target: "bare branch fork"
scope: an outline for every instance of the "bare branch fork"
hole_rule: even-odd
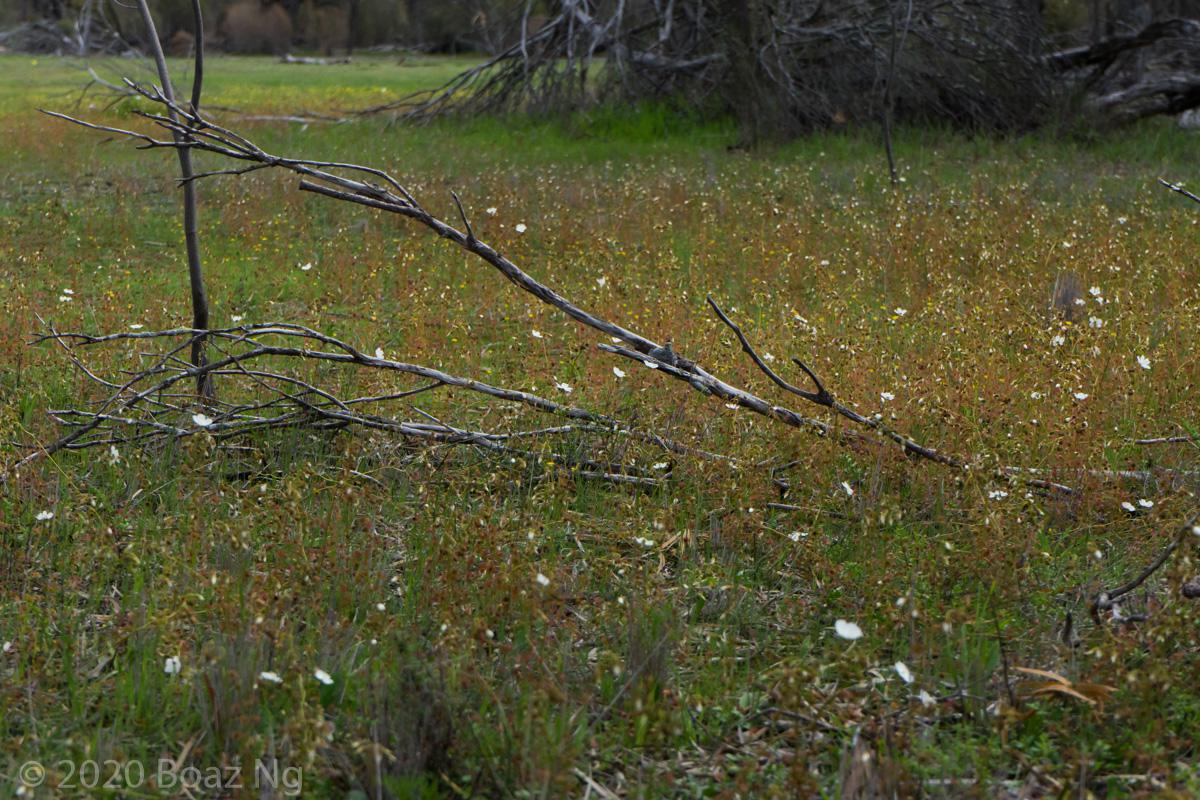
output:
[[[192,436],[203,431],[220,441],[262,430],[306,426],[323,430],[354,426],[390,432],[435,444],[464,445],[571,469],[573,474],[644,487],[659,486],[663,481],[644,468],[578,454],[555,452],[538,453],[513,447],[510,442],[573,435],[640,442],[680,455],[737,464],[738,460],[685,445],[658,434],[636,430],[609,416],[566,405],[527,392],[495,386],[424,366],[368,355],[341,340],[303,326],[285,323],[269,323],[208,330],[185,328],[145,332],[123,332],[101,336],[52,330],[34,341],[56,341],[87,377],[111,391],[91,408],[51,410],[52,417],[71,430],[62,438],[33,452],[14,465],[14,470],[59,451]],[[568,424],[514,432],[490,433],[463,429],[443,422],[418,409],[413,410],[433,423],[406,421],[356,411],[356,407],[407,398],[445,387],[463,389],[570,420]],[[344,400],[310,382],[254,364],[270,359],[350,365],[400,373],[429,381],[412,389]],[[150,364],[122,383],[102,379],[84,365],[75,349],[116,342],[165,343],[168,348],[148,355]],[[179,381],[208,378],[214,375],[246,378],[249,388],[263,391],[239,401],[213,399],[205,409],[210,413],[188,419],[190,396],[174,390]],[[220,356],[199,366],[190,365],[178,356],[203,336]]]

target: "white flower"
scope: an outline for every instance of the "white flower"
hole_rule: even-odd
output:
[[[519,234],[525,233],[528,227],[523,223],[519,223],[514,226],[514,230]]]
[[[1042,399],[1043,395],[1042,393],[1037,391],[1030,392],[1030,398],[1034,400],[1038,400]]]
[[[1081,401],[1088,399],[1089,395],[1088,393],[1080,392],[1076,392],[1072,395],[1076,400]]]
[[[881,401],[885,402],[889,401],[894,400],[895,396],[894,394],[890,392],[885,391],[880,393]]]
[[[539,331],[535,329],[531,329],[531,336],[536,339],[543,339],[544,335]]]
[[[164,672],[169,675],[176,675],[182,670],[181,659],[177,656],[166,657],[164,664]]]
[[[844,481],[841,483],[841,487],[844,491],[848,497],[854,496],[854,489],[848,482]]]
[[[788,537],[791,541],[795,542],[799,542],[803,538],[807,537],[807,532],[793,531]]]
[[[1118,224],[1123,225],[1127,224],[1127,217],[1123,216],[1119,216],[1117,219]]]
[[[614,366],[612,369],[614,375],[618,378],[622,378],[626,377],[626,373],[618,367]]]
[[[213,419],[202,413],[195,413],[192,418],[195,424],[200,427],[207,427],[213,425]]]
[[[772,362],[776,360],[772,354],[768,352],[763,354],[763,360],[768,362]]]
[[[904,683],[909,684],[913,683],[913,676],[908,666],[903,661],[897,661],[893,666],[894,670]]]
[[[259,673],[258,679],[264,682],[278,684],[282,683],[282,678],[275,671],[264,671]]]
[[[917,697],[924,707],[932,707],[935,703],[935,698],[925,690],[921,690]]]
[[[1055,347],[1062,346],[1065,342],[1065,337],[1060,334],[1056,334],[1051,340],[1051,345]]]
[[[993,490],[988,493],[989,499],[997,500],[1006,498],[1008,496],[1008,492],[1003,490]]]
[[[835,623],[834,628],[837,636],[844,639],[852,641],[856,640],[862,637],[863,633],[860,627],[855,623],[841,619],[837,619]]]
[[[1104,320],[1100,318],[1095,316],[1090,316],[1088,322],[1089,327],[1096,329],[1102,328],[1104,324]]]
[[[312,262],[307,262],[304,264],[298,266],[301,271],[307,271],[311,270],[313,266]]]
[[[1126,511],[1132,513],[1136,511],[1135,506],[1131,503],[1127,501],[1123,501],[1120,506]]]
[[[607,280],[605,276],[602,276],[596,279],[596,283],[600,288],[604,288],[606,284]]]
[[[37,521],[47,521],[53,518],[55,516],[54,511],[44,510],[37,513],[36,518]]]
[[[657,462],[652,465],[652,469],[661,471],[662,470],[666,470],[669,465],[667,462]]]
[[[72,289],[68,288],[64,288],[61,292],[65,295],[74,295],[74,291]]]
[[[378,359],[384,359],[385,355],[384,351],[381,347],[377,347],[375,351],[375,357]]]
[[[1086,301],[1082,298],[1076,298],[1073,303],[1077,306],[1086,306]]]
[[[11,641],[5,641],[0,647],[0,652],[7,654],[7,653],[11,652],[13,646]]]
[[[142,329],[144,325],[139,323],[129,324],[129,328],[134,331]]]
[[[727,403],[723,405],[727,408],[736,411],[740,407],[735,403]]]
[[[558,382],[554,384],[556,388],[565,393],[571,393],[574,391],[573,387],[568,384],[564,382]]]
[[[59,302],[72,302],[73,298],[69,296],[65,295],[60,295],[58,298]]]
[[[322,669],[318,668],[314,670],[313,675],[316,680],[324,685],[332,685],[334,682],[330,674]]]
[[[644,360],[643,362],[647,368],[654,370],[658,369],[658,364],[652,361],[648,360]]]
[[[1194,525],[1192,528],[1192,533],[1198,537],[1200,537],[1200,525]]]
[[[1150,500],[1146,499],[1138,499],[1138,505],[1143,508],[1148,509],[1154,507],[1154,502]]]
[[[386,610],[386,606],[384,602],[378,602],[376,605],[376,610],[382,612]]]
[[[486,209],[486,214],[490,216],[494,216],[498,213],[498,209],[495,207],[490,207]]]
[[[1100,297],[1103,291],[1097,286],[1093,286],[1089,288],[1089,293],[1094,297]]]
[[[1145,370],[1149,370],[1151,367],[1151,361],[1147,356],[1143,355],[1139,355],[1137,358],[1137,362],[1140,367]]]
[[[896,316],[903,317],[908,313],[907,309],[900,307],[898,307],[893,310],[893,312]]]
[[[540,585],[544,587],[549,586],[550,582],[549,578],[542,573],[538,572],[535,578],[536,582]]]
[[[634,542],[646,548],[650,548],[654,547],[655,543],[652,539],[648,538],[638,537],[634,537]]]
[[[235,324],[240,322],[244,319],[244,315],[231,315],[231,321]]]
[[[115,445],[110,445],[109,452],[109,460],[110,464],[115,465],[120,462],[120,453]]]

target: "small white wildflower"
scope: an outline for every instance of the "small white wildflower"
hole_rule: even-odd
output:
[[[618,378],[622,378],[626,377],[626,373],[618,367],[614,366],[612,369],[614,375]]]
[[[763,354],[763,360],[768,362],[772,362],[776,360],[775,356],[768,352]]]
[[[536,339],[543,339],[544,335],[536,329],[531,329],[531,336]]]
[[[897,661],[893,666],[894,669],[903,682],[907,684],[911,684],[914,678],[910,669],[903,661]]]
[[[1126,511],[1132,513],[1136,511],[1136,507],[1131,503],[1127,501],[1123,501],[1120,506]]]
[[[652,469],[660,471],[662,470],[666,470],[669,466],[668,462],[657,462],[652,465]]]
[[[1073,395],[1074,398],[1079,401],[1083,401],[1089,398],[1090,395],[1088,393],[1080,392],[1075,392]]]
[[[169,675],[177,675],[182,669],[181,659],[177,656],[166,657],[164,664],[164,672]]]
[[[1091,286],[1089,289],[1089,294],[1094,297],[1099,297],[1102,295],[1102,291],[1100,287],[1096,286]]]
[[[324,685],[332,685],[334,682],[330,674],[322,669],[318,668],[314,670],[313,675],[316,680]]]
[[[1055,347],[1062,346],[1065,342],[1065,337],[1060,334],[1056,334],[1051,340],[1051,345]]]
[[[1100,318],[1095,316],[1090,316],[1088,322],[1089,327],[1096,329],[1101,329],[1104,325],[1104,320]]]
[[[129,324],[129,329],[136,331],[141,329],[145,326],[139,323]]]
[[[119,451],[115,445],[110,445],[109,452],[109,463],[116,466],[121,460]]]
[[[596,284],[601,288],[605,287],[607,281],[606,277],[602,276],[596,279]]]
[[[568,384],[564,382],[558,382],[554,384],[556,388],[565,393],[571,393],[574,391],[573,387]]]
[[[74,295],[75,293],[72,289],[68,288],[64,288],[63,290],[62,288],[62,294],[67,295]]]
[[[312,262],[307,262],[304,264],[299,266],[300,271],[307,271],[311,270],[313,266]]]
[[[646,548],[650,548],[654,547],[655,543],[653,539],[648,538],[644,538],[639,536],[640,537],[634,537],[634,542],[639,545]]]
[[[194,423],[200,427],[209,427],[214,423],[213,419],[202,413],[195,413],[192,417]]]
[[[1097,548],[1093,553],[1093,557],[1098,561],[1103,560],[1104,556],[1103,552]]]
[[[37,521],[47,521],[53,518],[55,516],[54,511],[44,510],[37,513],[36,518]]]
[[[375,348],[375,358],[383,360],[385,356],[384,350],[380,347]]]
[[[880,393],[881,401],[886,402],[894,400],[895,396],[894,394],[890,392],[885,391]]]
[[[802,537],[801,533],[798,531],[794,531],[789,534],[788,538],[793,542],[799,542]]]
[[[1137,358],[1137,362],[1140,367],[1145,370],[1149,370],[1151,367],[1151,361],[1147,356],[1143,355],[1139,355]]]
[[[643,363],[650,369],[654,370],[658,369],[658,364],[649,360],[644,360]]]
[[[852,486],[848,482],[844,481],[841,483],[841,487],[844,491],[848,497],[853,497],[855,492]]]
[[[863,636],[863,630],[855,623],[841,619],[835,621],[834,629],[838,637],[852,641],[859,639]]]
[[[1036,391],[1030,392],[1030,398],[1034,400],[1039,400],[1043,398],[1043,393]]]
[[[240,322],[244,319],[244,315],[231,315],[231,321],[235,324]]]
[[[514,228],[515,232],[519,234],[523,234],[527,231],[527,226],[523,223],[518,223]]]
[[[1086,306],[1086,301],[1082,298],[1076,298],[1074,301],[1074,305],[1079,306]]]
[[[11,652],[13,646],[11,641],[5,641],[0,647],[0,653],[7,653]]]
[[[1143,508],[1146,509],[1152,508],[1154,506],[1154,502],[1150,500],[1142,498],[1138,500],[1138,505]]]
[[[735,403],[726,403],[725,406],[727,408],[734,411],[738,410],[739,406]]]
[[[909,312],[906,308],[898,307],[893,310],[893,312],[896,316],[903,317]]]
[[[273,671],[264,671],[259,673],[258,677],[260,681],[277,684],[283,683],[280,675]]]
[[[924,707],[932,707],[935,703],[935,698],[925,690],[921,690],[918,695],[918,698]]]
[[[988,492],[989,499],[998,500],[1006,498],[1008,496],[1008,492],[1004,490],[993,490]]]
[[[65,295],[60,295],[57,300],[61,303],[65,302],[66,303],[72,302],[73,298],[69,296]]]
[[[1118,224],[1123,225],[1127,224],[1127,217],[1123,216],[1118,216],[1117,219]]]
[[[486,209],[486,214],[490,216],[494,216],[498,213],[498,209],[495,207],[490,207]]]
[[[376,610],[382,612],[386,610],[386,604],[383,602],[378,602],[376,605]]]
[[[542,573],[538,572],[535,578],[536,582],[540,585],[544,587],[549,586],[550,582],[549,578]]]

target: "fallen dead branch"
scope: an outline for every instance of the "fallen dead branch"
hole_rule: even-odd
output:
[[[1135,576],[1119,586],[1109,590],[1104,590],[1097,594],[1092,604],[1092,613],[1097,622],[1101,622],[1101,614],[1114,608],[1118,600],[1139,588],[1165,564],[1179,547],[1186,541],[1195,536],[1200,536],[1200,511],[1196,511],[1178,530],[1173,538],[1147,566]],[[1192,579],[1184,587],[1190,587],[1197,579]],[[1185,588],[1184,596],[1191,596],[1190,592]]]
[[[57,452],[181,438],[203,433],[220,442],[271,429],[305,427],[327,431],[355,426],[437,444],[466,445],[503,455],[534,459],[581,476],[646,487],[661,486],[663,478],[653,470],[575,453],[548,451],[539,453],[514,447],[518,441],[590,437],[602,440],[621,439],[643,443],[675,454],[736,464],[736,459],[685,445],[658,434],[636,430],[609,416],[564,404],[527,392],[495,386],[425,366],[369,355],[337,338],[303,326],[285,323],[269,323],[208,330],[185,328],[144,332],[124,332],[100,336],[52,330],[35,341],[56,341],[88,379],[110,391],[106,397],[88,407],[50,410],[51,416],[70,430],[66,435],[19,460],[14,470]],[[498,433],[476,431],[454,426],[414,408],[426,421],[400,420],[359,410],[443,389],[465,390],[568,420],[568,424]],[[357,366],[424,380],[420,386],[388,393],[344,398],[272,365],[281,362]],[[139,355],[148,365],[120,382],[102,378],[85,364],[78,349],[119,342],[160,344],[160,350]],[[215,375],[241,380],[230,385],[246,388],[245,397],[212,399],[199,410],[193,396],[178,385]],[[209,341],[216,357],[201,366],[190,365],[179,356],[202,337]]]
[[[354,164],[287,157],[268,153],[247,138],[202,116],[195,109],[182,107],[155,87],[146,87],[127,81],[127,87],[162,107],[166,113],[140,113],[172,138],[156,138],[149,134],[89,122],[55,112],[46,113],[89,128],[117,134],[141,142],[140,148],[187,148],[215,153],[246,165],[194,175],[189,181],[220,175],[237,175],[268,168],[284,169],[301,176],[300,190],[396,214],[414,221],[481,259],[515,286],[594,331],[609,336],[618,343],[599,343],[601,350],[639,363],[665,376],[688,384],[693,390],[793,428],[805,430],[851,445],[894,443],[907,455],[966,473],[974,467],[989,474],[970,459],[930,447],[888,427],[878,418],[865,416],[842,404],[802,360],[793,361],[813,383],[812,391],[791,384],[766,365],[741,329],[710,296],[708,302],[715,315],[734,333],[752,362],[780,389],[827,410],[874,435],[865,436],[771,402],[708,371],[695,359],[676,353],[670,342],[661,344],[640,333],[589,312],[531,276],[490,245],[477,238],[466,210],[456,195],[452,195],[462,226],[461,230],[431,214],[397,179],[377,169]],[[1040,490],[1071,493],[1075,488],[1038,475],[1025,468],[1006,465],[990,472],[996,479],[1015,480]],[[1150,480],[1155,474],[1135,471],[1092,470],[1084,473],[1100,480]]]

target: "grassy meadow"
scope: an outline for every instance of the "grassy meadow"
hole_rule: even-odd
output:
[[[1159,177],[1200,185],[1200,141],[1164,121],[1086,137],[973,138],[942,131],[901,130],[895,148],[904,183],[893,191],[877,134],[837,131],[754,152],[733,149],[737,131],[661,106],[550,119],[458,120],[411,128],[373,117],[342,124],[228,121],[271,152],[384,167],[449,222],[457,190],[480,237],[581,306],[648,335],[778,404],[825,419],[823,410],[780,392],[750,362],[703,301],[712,292],[784,378],[805,386],[790,357],[803,358],[842,402],[974,464],[966,473],[907,458],[894,446],[847,447],[733,408],[595,347],[605,340],[510,285],[488,266],[404,220],[297,191],[296,179],[266,171],[201,183],[201,231],[214,326],[285,320],[325,330],[362,348],[620,417],[637,428],[741,459],[738,464],[675,455],[626,440],[541,438],[524,444],[532,451],[594,448],[665,474],[652,491],[587,480],[535,458],[502,458],[465,447],[425,447],[371,431],[281,431],[224,450],[203,434],[163,447],[57,453],[0,486],[0,797],[272,796],[250,778],[262,760],[299,771],[304,797],[1187,797],[1200,795],[1200,601],[1182,599],[1178,584],[1199,572],[1196,536],[1120,610],[1137,622],[1091,618],[1092,597],[1140,572],[1195,508],[1200,444],[1135,445],[1132,440],[1200,429],[1200,207],[1156,184]],[[0,67],[0,463],[60,434],[46,409],[78,407],[100,395],[54,344],[29,342],[45,325],[94,333],[189,324],[175,158],[37,114],[45,106],[122,126],[144,126],[124,104],[82,89],[87,76],[71,61],[4,54]],[[239,58],[210,59],[207,104],[281,113],[354,109],[445,80],[466,62],[375,57],[323,68]],[[438,390],[390,405],[390,414],[494,431],[542,428],[555,420],[467,392]],[[341,393],[397,392],[415,385],[392,375],[315,365],[304,374]],[[243,765],[243,786],[182,786],[155,773],[162,761],[201,774]],[[1033,467],[1079,491],[1068,496],[993,477],[998,466]],[[139,347],[121,344],[85,351],[89,367],[110,376],[137,363]],[[1067,318],[1049,310],[1055,283],[1078,281]],[[1081,692],[1045,691],[1047,680],[1018,668],[1056,671]],[[1157,470],[1158,480],[1111,480],[1088,470]],[[34,759],[47,769],[40,787],[22,786],[19,770]],[[78,765],[97,761],[109,788],[90,787]],[[124,60],[103,65],[107,76],[142,68]],[[227,166],[198,155],[201,170]]]

